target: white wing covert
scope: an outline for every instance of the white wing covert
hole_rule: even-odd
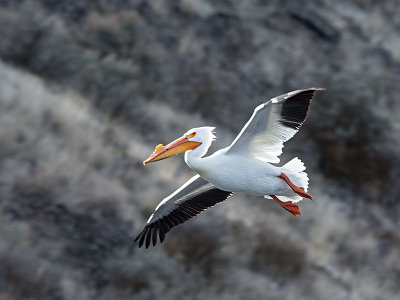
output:
[[[282,154],[283,143],[289,140],[295,135],[306,118],[311,101],[316,90],[324,90],[320,88],[309,88],[311,89],[298,90],[273,98],[267,102],[256,107],[253,114],[234,141],[227,150],[227,154],[236,154],[265,161],[272,163],[278,163],[280,160],[278,156]]]

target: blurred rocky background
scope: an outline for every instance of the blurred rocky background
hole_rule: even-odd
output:
[[[372,1],[359,0],[265,1],[202,0],[34,1],[0,0],[0,299],[394,299],[400,295],[400,3],[396,0]],[[142,162],[158,143],[167,143],[192,127],[204,125],[216,126],[218,138],[212,150],[229,144],[250,116],[255,106],[272,97],[289,91],[313,86],[327,88],[313,102],[308,120],[296,137],[286,144],[282,164],[297,155],[307,164],[314,201],[301,202],[303,216],[295,218],[269,200],[239,194],[170,232],[163,244],[147,250],[138,248],[131,242],[160,200],[193,176],[180,157],[143,167]]]

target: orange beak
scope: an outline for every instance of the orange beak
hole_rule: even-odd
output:
[[[201,142],[197,142],[189,141],[188,140],[184,135],[183,137],[179,138],[165,146],[161,144],[156,147],[154,151],[143,163],[145,165],[148,163],[158,161],[172,156],[177,155],[186,151],[194,149],[202,144]]]

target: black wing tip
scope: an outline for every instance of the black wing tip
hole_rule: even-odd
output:
[[[167,215],[158,220],[146,225],[134,240],[135,244],[137,241],[139,249],[144,245],[146,249],[151,245],[155,246],[157,242],[157,235],[158,235],[160,243],[163,243],[166,233],[168,232],[174,227],[190,219],[210,207],[230,197],[233,193],[214,188],[203,195],[199,196],[180,205],[174,210]]]
[[[298,130],[305,120],[307,116],[310,105],[315,93],[315,91],[324,90],[324,88],[310,88],[308,89],[300,90],[289,93],[284,95],[281,99],[281,103],[282,107],[280,123],[287,127]]]
[[[157,238],[162,244],[165,238],[165,234],[170,230],[164,226],[166,225],[161,224],[161,222],[157,221],[157,222],[149,224],[147,224],[134,240],[133,242],[138,244],[139,249],[140,248],[144,245],[146,249],[150,247],[151,244],[154,247],[157,243]]]
[[[134,240],[134,244],[135,243],[137,242],[140,249],[142,247],[146,233],[147,230],[147,226],[144,227],[144,228],[138,235]]]
[[[153,229],[152,243],[153,247],[156,245],[157,241],[157,226],[154,226]]]

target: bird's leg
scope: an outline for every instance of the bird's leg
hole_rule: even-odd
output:
[[[297,186],[292,183],[285,173],[282,172],[278,177],[279,177],[285,181],[290,187],[293,191],[302,197],[304,197],[312,200],[314,198],[303,190],[305,189]]]
[[[288,201],[284,202],[280,200],[274,195],[268,195],[273,199],[281,206],[286,210],[294,215],[294,216],[301,215],[301,213],[298,205],[293,203],[292,201]]]

